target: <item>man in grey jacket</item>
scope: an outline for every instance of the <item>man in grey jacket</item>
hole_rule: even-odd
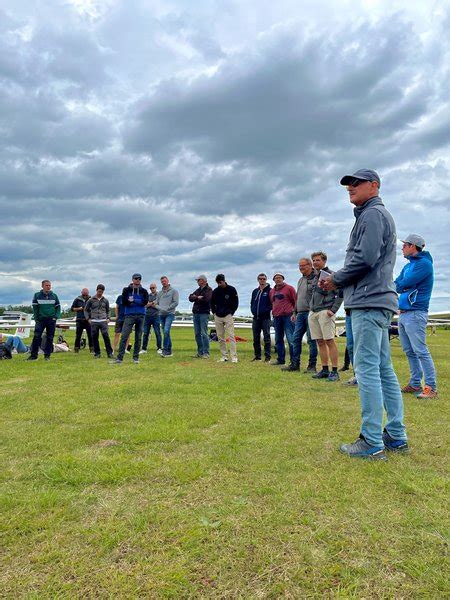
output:
[[[99,359],[101,355],[99,340],[99,334],[101,333],[103,338],[108,358],[113,358],[113,351],[110,340],[108,327],[110,307],[109,302],[104,296],[105,285],[98,283],[96,290],[96,294],[88,299],[84,307],[84,315],[91,328],[94,352],[94,358]]]
[[[393,314],[397,311],[397,296],[393,282],[393,272],[396,256],[396,230],[392,216],[385,208],[379,196],[380,179],[376,171],[361,169],[352,174],[344,176],[340,181],[341,185],[347,186],[351,203],[355,206],[354,213],[356,220],[350,235],[344,267],[319,284],[325,291],[343,287],[345,307],[350,309],[354,343],[354,367],[358,382],[362,413],[361,436],[353,443],[341,445],[340,451],[352,457],[386,460],[385,450],[396,451],[408,451],[406,431],[403,421],[403,402],[400,387],[391,361],[388,331]],[[383,431],[383,406],[387,414],[386,426]]]
[[[158,309],[162,328],[163,328],[163,349],[160,355],[163,358],[172,357],[172,345],[170,333],[172,323],[175,317],[175,311],[179,301],[179,295],[178,291],[171,287],[169,280],[165,275],[160,278],[162,289],[158,292],[155,307]]]

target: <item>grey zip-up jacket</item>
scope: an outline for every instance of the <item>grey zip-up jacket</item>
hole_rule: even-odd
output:
[[[156,302],[157,307],[160,315],[162,316],[166,316],[169,314],[175,314],[175,310],[179,303],[179,295],[178,291],[173,288],[169,285],[168,289],[165,292],[163,288],[158,292]]]
[[[397,296],[393,280],[393,273],[396,257],[396,230],[393,218],[384,206],[380,197],[376,196],[353,210],[356,220],[350,236],[343,268],[333,274],[332,279],[338,287],[344,288],[344,306],[348,309],[362,309],[369,308],[386,309],[396,313],[398,306]]]
[[[95,296],[91,296],[87,301],[84,308],[84,314],[86,319],[101,320],[109,321],[109,317],[110,307],[109,302],[103,295],[100,299]]]
[[[316,274],[310,302],[310,310],[313,312],[318,312],[324,310],[331,310],[335,315],[339,308],[343,300],[339,292],[334,290],[327,292],[318,287],[318,274]],[[333,273],[327,266],[323,270],[331,274]]]
[[[296,313],[309,311],[312,295],[316,281],[317,275],[313,270],[309,276],[303,276],[299,279],[297,287],[297,292]]]

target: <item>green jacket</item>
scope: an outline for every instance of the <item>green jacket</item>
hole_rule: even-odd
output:
[[[32,305],[33,313],[35,321],[39,321],[45,318],[52,318],[59,319],[61,316],[61,306],[57,295],[51,291],[47,294],[42,290],[34,294]]]

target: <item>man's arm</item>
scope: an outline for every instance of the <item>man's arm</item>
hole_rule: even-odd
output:
[[[395,281],[397,292],[401,293],[408,290],[416,288],[418,284],[432,273],[432,264],[426,260],[420,260],[415,263],[413,268],[408,269],[405,273],[405,266],[400,275]]]
[[[38,321],[39,313],[39,305],[37,301],[37,294],[35,293],[33,297],[32,303],[32,307],[34,319],[36,321]]]
[[[60,302],[57,295],[55,293],[55,318],[57,319],[61,318],[61,307]]]
[[[237,290],[233,287],[234,292],[233,293],[231,299],[232,303],[231,301],[232,314],[234,315],[239,305],[239,300]]]
[[[177,290],[173,290],[172,299],[172,301],[169,306],[167,310],[170,311],[174,309],[178,306],[179,302],[179,294]]]
[[[90,320],[91,308],[92,302],[90,298],[86,303],[84,309],[84,315],[86,320]]]
[[[350,260],[343,268],[333,274],[331,277],[332,282],[338,287],[344,287],[355,283],[364,277],[373,267],[380,257],[382,248],[384,244],[384,234],[386,223],[384,216],[376,209],[367,209],[368,214],[361,217],[363,220],[360,225],[361,229]],[[319,285],[323,289],[328,290],[327,280],[324,285]]]
[[[211,298],[211,311],[214,315],[216,311],[216,303],[215,294],[215,290],[213,290]]]

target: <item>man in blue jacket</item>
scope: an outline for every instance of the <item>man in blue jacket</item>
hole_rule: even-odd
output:
[[[345,259],[344,267],[319,283],[324,290],[343,288],[345,308],[350,309],[354,343],[354,367],[358,382],[362,413],[362,423],[359,438],[353,443],[341,445],[340,451],[352,457],[386,460],[385,450],[404,451],[408,449],[406,431],[403,421],[403,400],[399,384],[392,365],[388,332],[393,314],[397,312],[397,296],[393,282],[393,272],[396,256],[396,231],[392,216],[386,209],[378,195],[381,180],[376,172],[368,169],[360,169],[353,174],[344,176],[339,183],[347,187],[350,201],[354,206],[355,223],[351,232]],[[386,426],[383,431],[383,406],[387,414]]]
[[[252,327],[254,355],[253,361],[261,361],[261,332],[263,333],[265,362],[270,362],[271,356],[271,342],[270,333],[272,304],[270,300],[270,292],[271,288],[267,281],[267,275],[261,272],[257,277],[258,287],[253,290],[251,298],[251,311],[253,315]]]
[[[397,291],[399,295],[399,335],[402,347],[408,359],[410,370],[410,382],[401,390],[406,393],[414,393],[419,398],[429,399],[437,396],[436,374],[433,360],[426,343],[426,329],[428,318],[428,309],[434,281],[433,261],[429,252],[424,250],[425,240],[417,234],[410,234],[403,240],[403,255],[409,262],[403,269],[395,281]],[[422,390],[422,377],[425,385]]]
[[[134,326],[135,330],[135,336],[133,350],[133,363],[139,364],[139,356],[141,340],[145,317],[146,306],[148,302],[148,291],[141,285],[142,275],[136,272],[132,277],[132,283],[123,289],[122,294],[122,301],[124,308],[124,320],[117,359],[114,361],[117,365],[122,363],[128,339]]]

